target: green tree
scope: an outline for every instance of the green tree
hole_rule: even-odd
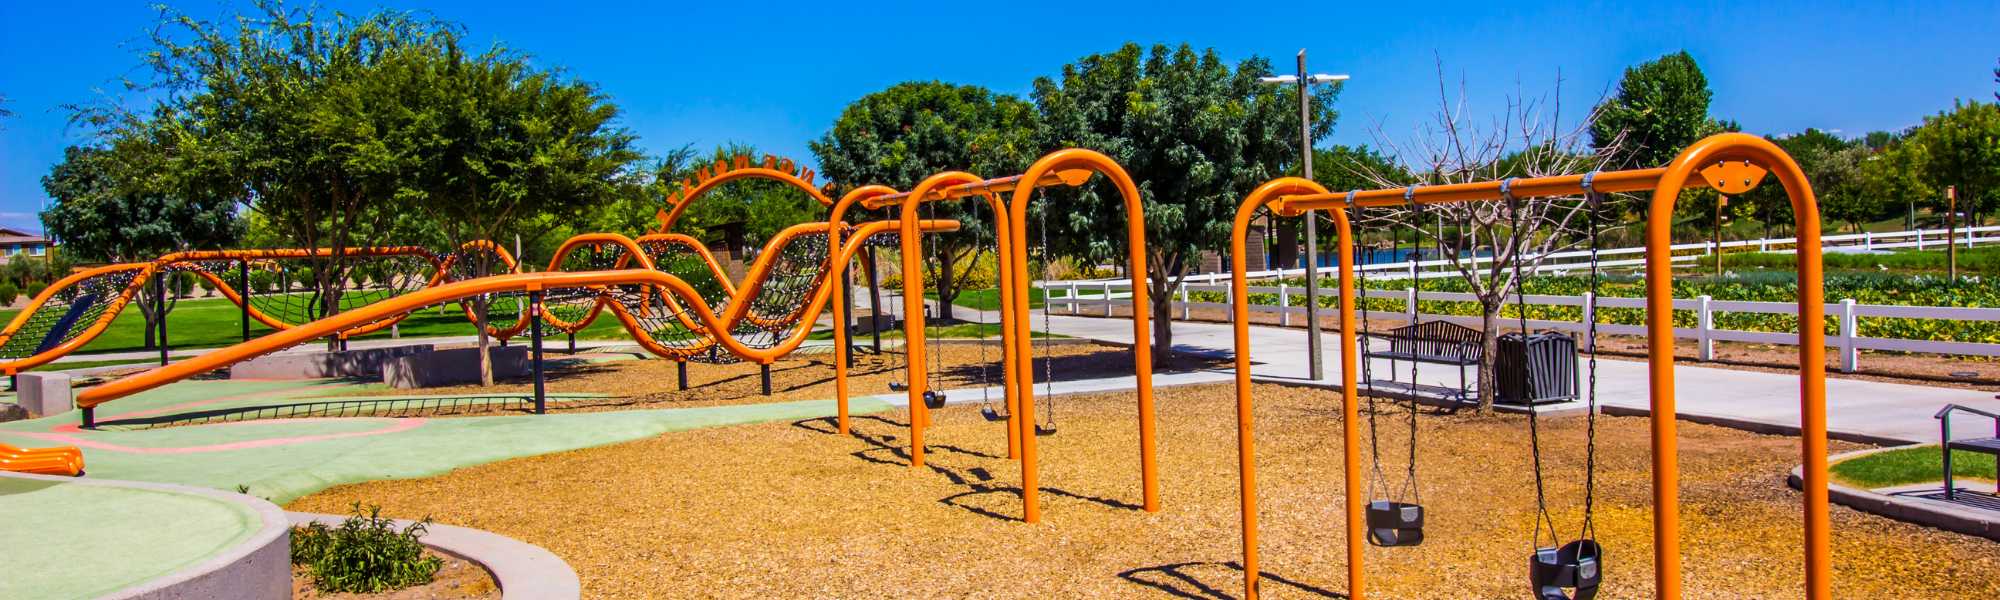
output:
[[[1952,110],[1925,117],[1924,122],[1909,135],[1908,142],[1924,148],[1924,176],[1930,187],[1941,190],[1948,186],[1956,186],[1959,212],[1979,216],[1987,198],[2000,186],[2000,105],[1967,101],[1955,103]],[[1941,195],[1935,201],[1940,206],[1944,205]]]
[[[1801,133],[1781,136],[1769,135],[1764,137],[1785,151],[1808,176],[1817,191],[1820,187],[1813,174],[1820,171],[1819,163],[1858,144],[1817,129],[1809,128]],[[1732,209],[1738,204],[1765,227],[1765,237],[1775,237],[1774,227],[1791,227],[1796,221],[1789,197],[1781,185],[1776,185],[1775,178],[1768,178],[1762,184],[1732,200]]]
[[[412,157],[395,194],[426,216],[452,248],[470,241],[537,241],[562,223],[580,221],[591,210],[627,193],[632,182],[628,167],[641,158],[628,131],[615,125],[620,110],[594,84],[569,77],[561,70],[536,68],[525,54],[498,45],[477,55],[465,51],[455,30],[441,30],[437,43],[414,48],[403,60],[385,63],[382,75],[363,88],[375,93],[413,97],[406,103],[419,113],[406,120],[410,130],[399,133],[395,155]],[[482,384],[492,385],[486,297],[472,300],[479,340]],[[475,276],[489,276],[497,266],[488,254],[478,253],[470,266]]]
[[[161,149],[164,188],[186,197],[219,197],[249,205],[288,246],[303,249],[330,248],[332,256],[307,258],[319,318],[337,312],[347,269],[355,261],[341,256],[345,249],[372,245],[392,234],[409,213],[396,205],[401,180],[425,159],[426,112],[421,109],[421,89],[408,86],[409,63],[457,37],[455,24],[385,10],[359,18],[318,8],[287,8],[278,0],[257,0],[251,14],[234,13],[217,24],[164,8],[142,57],[150,76],[127,85],[151,100],[150,115],[128,111],[118,101],[82,108],[75,118],[123,144],[147,143]]]
[[[1905,226],[1913,228],[1920,226],[1915,220],[1915,207],[1919,205],[1929,206],[1940,195],[1923,177],[1925,155],[1922,146],[1899,141],[1890,142],[1881,147],[1877,153],[1863,161],[1861,177],[1867,193],[1881,199],[1890,211],[1902,207],[1910,219]]]
[[[1590,129],[1593,146],[1601,152],[1610,151],[1612,158],[1611,168],[1649,168],[1663,165],[1715,127],[1710,121],[1708,110],[1712,95],[1705,76],[1693,58],[1684,50],[1637,66],[1627,68],[1614,96],[1598,107],[1598,114]]]
[[[1041,117],[1035,138],[1041,152],[1067,147],[1092,148],[1119,162],[1139,185],[1147,234],[1146,281],[1152,299],[1155,353],[1164,361],[1172,358],[1171,309],[1165,300],[1199,260],[1202,250],[1226,247],[1239,203],[1255,186],[1286,172],[1299,160],[1299,110],[1293,91],[1257,85],[1256,78],[1273,74],[1267,58],[1251,57],[1230,68],[1213,49],[1196,52],[1190,45],[1154,45],[1149,52],[1130,42],[1114,52],[1087,56],[1063,67],[1060,77],[1036,79],[1032,96]],[[1051,253],[1094,260],[1124,259],[1128,215],[1120,193],[1100,178],[1080,188],[1053,190],[1030,211],[1047,217]],[[1341,88],[1337,83],[1314,94],[1312,139],[1329,135],[1339,116],[1332,108]]]
[[[1864,231],[1866,224],[1882,214],[1888,206],[1885,197],[1871,191],[1864,170],[1864,165],[1874,154],[1864,145],[1856,144],[1818,158],[1814,170],[1808,172],[1822,216],[1828,220],[1843,223],[1858,232]]]
[[[48,261],[58,277],[68,275],[70,253],[111,262],[142,262],[176,251],[219,248],[233,243],[239,234],[234,203],[213,197],[191,200],[149,188],[159,180],[144,171],[150,159],[131,155],[144,145],[128,145],[119,151],[89,146],[72,146],[64,150],[64,161],[53,166],[40,182],[53,203],[39,216],[48,235],[62,244],[63,250],[51,250]],[[137,300],[140,313],[149,326],[158,323],[154,286],[144,286]],[[152,348],[154,327],[148,327],[142,341]]]
[[[1022,172],[1034,158],[1035,107],[1010,95],[995,94],[982,87],[933,81],[900,83],[850,103],[827,134],[809,145],[825,175],[848,188],[879,183],[905,192],[935,173],[956,170],[992,177]],[[958,294],[954,267],[995,244],[991,208],[972,206],[983,199],[972,198],[954,202],[934,202],[920,208],[925,217],[962,221],[960,231],[929,236],[938,255],[930,264],[940,301],[940,317],[949,322]]]

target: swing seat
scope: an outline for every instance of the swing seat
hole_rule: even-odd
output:
[[[1422,543],[1423,511],[1422,506],[1412,503],[1385,501],[1373,501],[1366,508],[1366,522],[1369,529],[1369,540],[1371,544],[1382,547],[1418,546]]]
[[[891,391],[903,391],[907,388],[905,385],[899,382],[891,382],[887,384]]]
[[[946,395],[933,391],[927,391],[923,393],[924,404],[931,409],[940,409],[945,407],[946,403]]]
[[[1585,539],[1572,542],[1559,548],[1547,547],[1536,550],[1531,556],[1530,576],[1531,586],[1537,600],[1592,600],[1596,595],[1602,580],[1602,547],[1592,540]],[[1564,589],[1573,589],[1575,593],[1565,593]]]
[[[1040,436],[1051,436],[1057,434],[1057,426],[1052,423],[1046,425],[1040,424],[1036,424],[1035,431],[1035,435]]]
[[[1010,416],[1000,414],[990,406],[982,409],[981,414],[988,422],[1000,422],[1010,420]]]

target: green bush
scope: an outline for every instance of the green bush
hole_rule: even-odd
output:
[[[352,504],[353,515],[335,529],[319,523],[294,528],[292,534],[292,564],[308,566],[315,586],[325,592],[356,593],[375,593],[429,583],[443,564],[441,559],[423,554],[424,547],[418,540],[425,533],[428,517],[397,532],[391,519],[379,518],[380,506],[371,506],[364,516],[360,501]]]
[[[273,286],[277,279],[277,274],[269,271],[260,271],[251,272],[251,286],[255,293],[260,294],[267,294],[271,293]]]
[[[0,306],[11,305],[20,295],[20,290],[11,282],[0,283]]]
[[[180,271],[169,274],[168,284],[174,296],[180,298],[186,298],[190,296],[197,285],[198,276],[191,272]]]
[[[40,282],[28,282],[23,290],[24,294],[31,298],[38,297],[47,286],[47,284]]]
[[[197,283],[204,293],[204,297],[214,297],[217,286],[213,281],[206,277],[201,277],[197,276]]]
[[[1904,251],[1887,254],[1849,254],[1829,252],[1823,253],[1822,265],[1828,269],[1931,271],[1943,272],[1949,269],[1948,254],[1942,250]],[[1722,255],[1724,268],[1745,269],[1793,269],[1796,265],[1796,256],[1791,254],[1740,252]],[[1957,253],[1958,266],[1962,273],[1985,273],[2000,274],[2000,247],[1984,247],[1970,249],[1960,248]],[[1696,260],[1699,265],[1714,268],[1716,259],[1713,254]]]
[[[1918,447],[1880,452],[1840,462],[1832,466],[1830,470],[1835,477],[1866,489],[1942,481],[1942,446],[1930,445]],[[1995,464],[1993,455],[1959,451],[1953,453],[1953,472],[1955,477],[1989,480],[1995,475]]]

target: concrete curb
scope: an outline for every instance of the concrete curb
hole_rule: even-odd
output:
[[[1677,412],[1677,420],[1720,426],[1756,433],[1797,437],[1803,435],[1800,426],[1753,419],[1682,412]],[[1922,443],[1918,441],[1886,437],[1869,434],[1829,429],[1827,433],[1829,439],[1853,442],[1875,446],[1898,447]],[[1603,414],[1615,416],[1634,416],[1649,417],[1653,412],[1649,409],[1609,406],[1602,406]]]
[[[289,598],[291,594],[289,527],[283,511],[273,504],[259,498],[211,489],[172,484],[76,478],[0,472],[0,476],[25,478],[64,483],[146,488],[221,499],[245,505],[255,511],[261,520],[261,527],[249,539],[217,556],[176,573],[99,597],[99,600],[164,600],[186,598],[265,600]]]
[[[1859,510],[1889,518],[1958,533],[2000,541],[2000,514],[1965,509],[1947,504],[1919,499],[1885,495],[1828,483],[1831,502]],[[1915,447],[1907,445],[1895,448],[1880,448],[1847,453],[1830,457],[1827,462],[1832,463],[1873,453]],[[1786,484],[1795,489],[1804,489],[1803,466],[1791,469]]]
[[[432,548],[480,564],[494,577],[501,590],[503,600],[581,600],[580,580],[572,569],[560,558],[542,548],[504,536],[480,530],[432,523],[426,526],[426,533],[419,541]],[[293,527],[316,521],[336,528],[349,517],[299,512],[283,512]],[[413,522],[405,520],[394,520],[395,526],[400,529]]]

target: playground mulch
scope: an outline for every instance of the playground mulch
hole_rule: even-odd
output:
[[[1068,598],[1235,598],[1241,591],[1235,404],[1228,385],[1160,389],[1158,415],[1163,513],[1141,512],[1132,393],[1051,399],[1061,433],[1040,439],[1044,524],[1019,522],[1018,464],[1005,458],[1004,432],[970,407],[936,411],[927,468],[908,466],[906,412],[857,417],[853,436],[837,436],[826,419],[685,431],[630,443],[489,463],[426,479],[383,481],[338,486],[291,503],[288,509],[334,513],[355,501],[383,504],[386,515],[489,530],[547,548],[577,569],[589,598]],[[1435,413],[1426,411],[1418,421],[1419,489],[1428,512],[1427,542],[1417,548],[1366,548],[1370,598],[1488,598],[1527,596],[1524,574],[1537,502],[1527,416]],[[1682,547],[1686,598],[1801,598],[1801,494],[1783,485],[1787,471],[1799,462],[1797,439],[1681,422]],[[1265,598],[1336,597],[1347,589],[1341,495],[1339,394],[1260,384],[1256,406]],[[2000,554],[1993,542],[1884,519],[1835,506],[1835,597],[1989,598],[2000,591]],[[1650,598],[1653,593],[1648,420],[1604,417],[1597,422],[1596,538],[1607,546],[1605,598]],[[1566,539],[1575,537],[1581,512],[1585,419],[1543,419],[1539,424],[1549,506]],[[1401,484],[1410,413],[1385,407],[1378,418],[1388,483]],[[1835,441],[1833,453],[1859,448]]]
[[[745,363],[721,364],[689,363],[689,390],[680,390],[676,362],[667,360],[629,360],[551,367],[544,385],[549,393],[603,393],[610,398],[568,400],[549,406],[553,412],[590,412],[731,405],[834,398],[836,393],[832,353],[809,354],[796,353],[772,365],[772,396],[763,395],[758,364]],[[1064,343],[1048,346],[1046,359],[1040,347],[1034,359],[1037,381],[1047,381],[1051,372],[1056,381],[1115,377],[1134,373],[1130,349],[1092,344]],[[942,372],[942,390],[998,386],[1003,373],[1001,348],[997,343],[984,345],[951,343],[932,346],[932,370]],[[859,354],[850,372],[850,397],[894,393],[887,384],[904,380],[906,361],[898,348],[879,354]],[[469,385],[366,392],[356,396],[385,395],[532,394],[532,381],[522,378],[499,381],[492,387]],[[1155,368],[1155,373],[1226,367],[1224,360],[1184,355],[1169,368]],[[498,409],[477,409],[438,415],[447,417],[516,414],[526,409],[518,406]]]

